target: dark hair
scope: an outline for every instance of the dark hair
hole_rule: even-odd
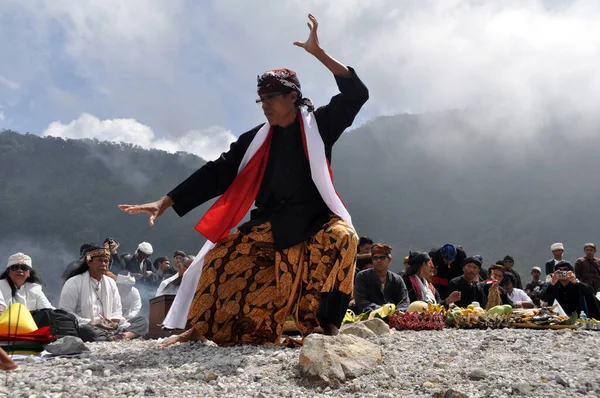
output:
[[[0,276],[0,280],[3,279],[7,279],[8,284],[11,288],[12,297],[16,296],[17,289],[13,282],[9,277],[8,275],[9,269],[7,268]],[[30,271],[30,275],[25,281],[25,282],[36,283],[43,285],[42,281],[39,277],[36,272],[32,267]]]
[[[357,247],[357,252],[358,252],[361,245],[368,244],[373,245],[374,241],[369,237],[367,236],[363,236],[359,238],[359,241]]]
[[[87,251],[91,248],[95,246],[93,243],[88,243],[90,242],[86,243],[85,243],[80,246],[80,257],[83,257]]]
[[[513,286],[516,285],[516,279],[515,275],[511,272],[505,272],[502,280],[500,284],[502,286],[504,286],[508,284],[508,282],[511,282]]]
[[[89,266],[87,263],[87,258],[84,258],[81,264],[70,273],[66,280],[67,280],[73,277],[73,276],[80,275],[84,273],[89,270]],[[86,252],[88,251],[95,250],[100,250],[98,249],[106,250],[104,249],[106,248],[93,245],[92,246],[88,248]]]
[[[169,261],[169,259],[167,256],[163,256],[155,259],[153,263],[154,268],[158,270],[159,266],[159,263],[161,263],[165,261]]]
[[[104,240],[103,244],[104,244],[108,243],[112,241],[113,243],[115,240],[116,239],[109,237],[108,237]]]
[[[410,276],[417,274],[420,269],[422,265],[430,260],[430,258],[428,254],[424,252],[410,252],[408,257],[408,263],[409,267],[405,271],[405,275]]]
[[[372,259],[370,254],[358,254],[357,257],[356,264],[356,268],[359,270],[363,270],[366,265],[372,264]]]

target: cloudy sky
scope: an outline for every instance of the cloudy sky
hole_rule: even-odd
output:
[[[570,115],[597,111],[600,103],[600,2],[596,0],[565,1],[377,0],[286,0],[205,0],[201,1],[169,0],[51,0],[2,0],[0,6],[0,127],[39,134],[76,138],[87,137],[126,142],[172,151],[185,150],[210,159],[218,155],[235,137],[264,120],[259,107],[254,103],[256,75],[270,68],[287,67],[298,71],[305,94],[321,105],[337,90],[328,71],[292,42],[307,38],[306,16],[309,11],[319,18],[321,46],[341,61],[354,67],[370,89],[371,98],[358,117],[357,125],[384,114],[434,112],[466,108],[531,113],[550,110]]]

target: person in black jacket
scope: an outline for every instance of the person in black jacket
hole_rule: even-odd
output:
[[[138,247],[133,255],[128,255],[124,257],[124,268],[120,273],[126,274],[129,273],[136,279],[136,285],[141,284],[151,285],[155,283],[158,277],[155,269],[150,258],[153,252],[153,249],[151,244],[147,242],[143,242],[138,245]]]
[[[303,94],[297,74],[289,69],[278,69],[265,72],[257,80],[258,101],[268,124],[260,125],[241,135],[219,159],[207,163],[165,196],[157,201],[141,205],[120,205],[121,209],[131,214],[141,212],[150,214],[150,225],[171,206],[180,217],[203,203],[221,195],[217,202],[223,204],[210,209],[196,228],[217,245],[206,254],[196,292],[189,311],[176,299],[170,314],[187,314],[193,328],[168,341],[164,345],[185,341],[212,339],[215,344],[229,345],[243,343],[261,344],[278,342],[287,315],[296,314],[297,326],[304,335],[320,325],[327,335],[337,334],[348,305],[352,291],[358,237],[350,222],[349,215],[335,192],[328,168],[334,143],[350,125],[369,96],[368,91],[353,69],[334,59],[321,48],[317,35],[318,24],[314,16],[309,15],[309,37],[307,41],[293,43],[308,52],[332,72],[340,92],[326,105],[316,109]],[[250,219],[231,234],[227,234],[246,213],[254,201],[256,208],[250,212]],[[185,275],[177,296],[195,293],[184,292]],[[186,275],[192,275],[197,269],[193,263]],[[184,323],[180,316],[173,315],[178,325]],[[220,288],[227,283],[228,289]]]
[[[463,249],[448,243],[443,246],[439,249],[431,251],[429,254],[436,270],[436,274],[433,279],[433,284],[442,299],[446,298],[450,292],[448,290],[448,284],[451,279],[461,276],[463,273],[462,263],[467,257],[465,252]]]
[[[521,278],[517,271],[514,268],[514,259],[511,255],[506,255],[503,260],[503,264],[505,272],[510,272],[514,275],[516,280],[516,284],[513,286],[516,288],[523,290],[523,286]]]
[[[585,312],[588,318],[593,318],[600,319],[600,307],[593,288],[577,279],[574,272],[573,267],[568,261],[561,261],[555,265],[554,273],[550,282],[543,293],[544,299],[551,306],[556,299],[566,314],[570,316],[574,312],[578,314],[582,311]]]

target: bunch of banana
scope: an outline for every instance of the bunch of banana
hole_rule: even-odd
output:
[[[396,310],[396,306],[390,303],[382,306],[372,311],[365,312],[361,314],[357,315],[351,310],[348,308],[342,322],[343,324],[356,322],[378,318],[385,320]]]
[[[489,313],[482,308],[476,307],[470,305],[466,308],[455,307],[448,313],[446,321],[448,326],[459,328],[470,329],[505,328],[508,324],[508,316],[504,314],[500,314],[496,311]]]

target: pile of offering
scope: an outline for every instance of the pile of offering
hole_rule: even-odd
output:
[[[371,319],[378,318],[385,320],[396,310],[396,306],[394,304],[388,303],[374,310],[365,312],[361,314],[356,315],[352,310],[348,309],[342,322],[344,324],[349,323],[353,323]]]
[[[544,307],[537,309],[529,309],[515,314],[511,319],[510,326],[521,327],[546,327],[550,328],[556,326],[571,326],[575,325],[577,318],[577,314],[575,313],[571,316],[561,315],[552,311],[557,308],[557,305],[549,307]]]
[[[415,301],[408,306],[406,313],[397,312],[389,316],[388,321],[390,327],[399,330],[443,330],[445,323],[445,310],[443,306],[419,301]]]
[[[446,322],[446,326],[462,329],[497,329],[504,328],[508,326],[510,316],[513,308],[509,305],[500,305],[493,307],[487,311],[482,308],[469,305],[467,308],[455,307],[450,310],[447,315]]]

